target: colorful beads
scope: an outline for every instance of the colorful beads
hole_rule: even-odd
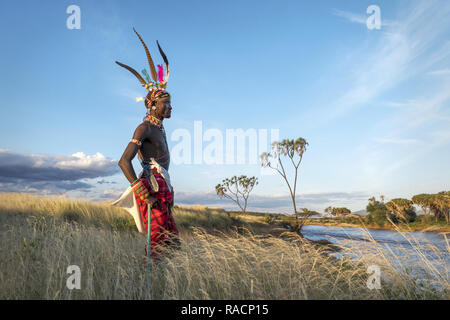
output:
[[[167,83],[164,82],[160,83],[148,82],[150,83],[143,84],[143,87],[149,91],[160,90],[165,90],[167,87]]]
[[[149,197],[149,193],[148,192],[146,193],[145,194],[140,196],[140,199],[143,200]]]
[[[143,200],[147,199],[149,196],[149,192],[141,180],[140,179],[136,181],[131,185],[131,186],[133,190],[137,197]]]
[[[156,118],[149,114],[147,114],[147,115],[144,119],[144,121],[148,122],[155,126],[165,135],[165,131],[163,126],[162,124],[162,120]]]
[[[148,89],[149,93],[147,94],[146,99],[147,107],[152,104],[152,102],[156,101],[160,98],[167,96],[171,96],[170,95],[165,89],[166,85],[164,84],[157,84],[149,83],[148,85]]]
[[[133,138],[133,139],[130,140],[130,142],[134,143],[139,146],[142,146],[142,142],[138,140]]]
[[[162,120],[159,119],[149,114],[146,117],[145,121],[147,121],[159,127],[162,126]]]

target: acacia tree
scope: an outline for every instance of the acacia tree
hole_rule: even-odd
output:
[[[435,221],[438,221],[441,216],[441,212],[439,208],[438,201],[437,202],[438,196],[437,198],[436,194],[430,194],[429,198],[428,199],[428,205],[431,212],[434,216],[435,217]]]
[[[351,210],[347,208],[343,207],[332,207],[330,206],[325,209],[325,212],[337,217],[343,217],[346,215],[351,213]]]
[[[380,197],[381,201],[376,200],[375,196],[368,199],[369,201],[368,205],[366,206],[366,210],[369,214],[375,212],[373,211],[380,210],[387,211],[387,209],[384,202],[384,197],[382,194]]]
[[[306,217],[316,216],[320,216],[320,213],[316,211],[307,209],[308,208],[301,208],[301,212],[297,213],[297,216]]]
[[[243,213],[246,213],[246,211],[249,194],[258,183],[258,178],[254,177],[248,177],[244,175],[238,176],[240,177],[235,176],[228,178],[222,180],[222,183],[216,185],[215,189],[217,194],[220,198],[224,197],[233,201],[239,206]]]
[[[297,210],[295,197],[298,178],[298,170],[304,153],[308,144],[305,139],[301,138],[295,139],[285,139],[280,142],[275,141],[272,144],[270,153],[265,152],[260,155],[262,167],[270,167],[281,175],[288,186],[294,210],[294,215],[298,214]],[[282,161],[282,157],[287,157],[290,161],[294,168],[294,178],[293,185],[289,182],[285,168]]]
[[[290,225],[292,229],[290,230],[298,233],[301,235],[300,230],[301,232],[302,227],[304,226],[311,216],[321,215],[319,214],[321,213],[305,208],[301,208],[301,212],[294,213],[295,217],[295,223],[291,224]],[[303,217],[300,220],[299,217]]]
[[[411,200],[400,198],[395,198],[386,203],[386,208],[398,218],[406,222],[411,222],[415,220],[416,215],[413,205],[412,207],[413,202]]]
[[[432,202],[432,195],[423,193],[422,194],[418,194],[413,196],[411,200],[412,200],[413,204],[419,205],[422,209],[424,213],[426,220],[428,220],[431,215],[432,211],[431,206],[433,205]]]
[[[417,205],[421,206],[422,210],[423,210],[426,217],[431,217],[432,213],[434,215],[436,222],[440,217],[444,218],[448,224],[450,221],[450,212],[449,214],[450,206],[450,191],[442,191],[436,194],[419,194],[412,197],[412,202]]]
[[[435,205],[438,209],[441,215],[445,217],[447,224],[450,222],[450,191],[443,191],[433,195],[432,200]]]
[[[384,202],[384,197],[382,194],[380,197],[381,201],[377,201],[375,197],[368,198],[369,202],[366,208],[367,213],[368,213],[365,219],[369,224],[374,223],[378,225],[384,225],[388,218],[393,218],[389,216],[391,215]]]

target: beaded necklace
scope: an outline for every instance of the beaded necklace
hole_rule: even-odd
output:
[[[157,127],[163,133],[165,132],[164,129],[162,122],[163,121],[149,114],[147,114],[144,120],[144,121],[148,122]]]
[[[144,121],[148,122],[153,125],[157,127],[163,134],[165,137],[165,131],[161,120],[153,116],[149,113],[147,113],[145,119],[144,117]],[[164,158],[168,156],[168,154],[167,154],[162,155],[162,156],[154,158],[155,160],[159,160]],[[144,159],[142,156],[141,158],[141,154],[138,154],[138,158],[142,160],[141,163],[142,163],[150,160]]]

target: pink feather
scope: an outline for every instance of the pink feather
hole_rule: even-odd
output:
[[[157,65],[158,69],[158,74],[159,82],[162,83],[163,81],[163,66],[161,65]]]

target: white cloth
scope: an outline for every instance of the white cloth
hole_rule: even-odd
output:
[[[123,193],[120,198],[111,203],[111,205],[121,207],[125,209],[133,218],[135,222],[137,228],[140,233],[145,233],[144,226],[136,200],[133,191],[130,185]],[[163,177],[167,185],[173,194],[173,188],[170,182],[170,177],[168,172],[165,168],[161,166],[152,158],[150,160],[150,169],[155,168],[159,174]],[[145,170],[141,170],[138,176],[140,179],[143,175]]]
[[[173,188],[170,181],[170,177],[168,171],[163,167],[159,165],[160,164],[153,159],[155,158],[151,158],[150,161],[150,167],[151,169],[156,168],[157,172],[162,175],[167,185],[173,194]]]

